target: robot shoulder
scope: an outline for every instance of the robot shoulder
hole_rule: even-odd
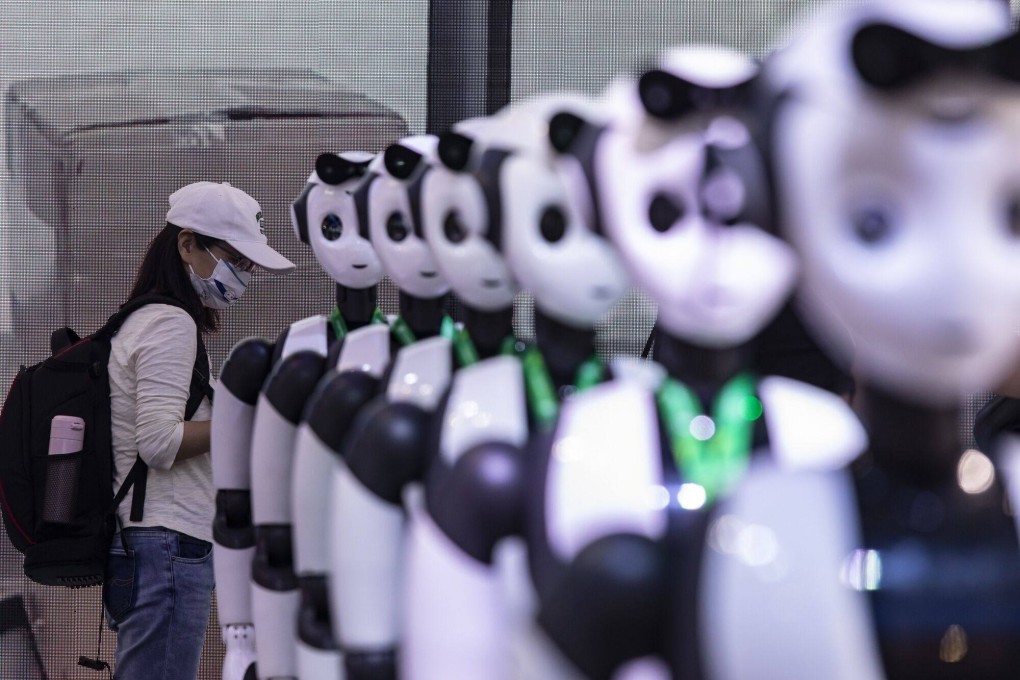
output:
[[[848,404],[834,393],[793,379],[777,376],[762,378],[759,388],[772,453],[780,464],[791,469],[811,469],[820,470],[841,468],[849,463],[866,449],[868,441],[864,428]]]

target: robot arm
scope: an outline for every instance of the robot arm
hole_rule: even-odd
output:
[[[332,608],[345,660],[349,680],[395,677],[395,647],[398,635],[398,614],[404,530],[403,492],[410,483],[421,478],[427,451],[426,442],[430,424],[430,413],[411,403],[387,401],[382,397],[364,408],[357,419],[345,450],[345,464],[336,467],[333,480],[331,554],[335,583],[331,583]]]
[[[512,625],[493,551],[501,538],[522,532],[522,508],[525,491],[525,461],[521,448],[503,442],[476,445],[462,455],[428,495],[427,512],[412,509],[406,593],[408,611],[404,668],[410,679],[442,678],[449,680],[508,677],[511,673],[509,641]]]
[[[299,596],[292,555],[290,482],[297,425],[306,402],[324,371],[325,359],[322,353],[306,349],[287,356],[274,369],[267,380],[256,407],[252,446],[252,502],[256,544],[251,573],[254,622],[259,633],[258,659],[260,672],[264,677],[288,677],[296,675],[296,621]]]
[[[297,436],[292,484],[294,561],[301,597],[298,613],[298,663],[299,677],[325,680],[342,677],[342,665],[331,619],[328,594],[330,578],[329,550],[325,539],[329,531],[329,497],[333,470],[339,461],[339,450],[354,417],[378,391],[379,379],[370,374],[360,371],[346,371],[341,373],[332,372],[323,378],[307,404]]]
[[[568,565],[561,578],[543,596],[538,617],[539,624],[565,655],[592,680],[610,680],[618,670],[629,661],[661,653],[664,603],[669,595],[665,550],[661,545],[646,537],[634,534],[618,533],[599,538],[584,548]]]
[[[240,680],[255,661],[254,632],[249,578],[255,543],[251,512],[250,450],[255,409],[259,391],[271,367],[272,345],[262,340],[253,338],[243,341],[234,347],[223,366],[212,414],[211,437],[213,479],[216,490],[216,512],[213,523],[214,549],[214,564],[217,604],[224,642],[227,648],[223,671],[223,680]]]

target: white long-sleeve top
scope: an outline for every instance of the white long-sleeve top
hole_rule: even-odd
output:
[[[132,313],[112,340],[109,364],[112,422],[112,441],[115,469],[114,492],[118,491],[139,454],[149,467],[142,522],[130,522],[129,518],[134,489],[130,491],[117,509],[123,526],[163,526],[210,542],[214,505],[211,458],[208,453],[174,463],[183,435],[184,414],[197,352],[197,331],[195,322],[183,309],[170,305],[150,304]],[[205,398],[192,420],[210,420],[211,403]]]

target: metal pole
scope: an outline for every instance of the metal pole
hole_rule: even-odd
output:
[[[437,134],[454,123],[467,118],[492,113],[508,103],[510,94],[512,0],[429,0],[426,133]]]

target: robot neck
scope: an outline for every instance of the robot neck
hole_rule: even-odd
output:
[[[408,324],[417,339],[433,337],[439,334],[446,308],[447,296],[443,295],[433,298],[421,298],[399,291],[399,306],[401,318]]]
[[[960,433],[960,410],[958,405],[944,408],[933,408],[912,403],[865,383],[858,395],[857,410],[868,433],[870,442],[868,461],[891,475],[909,482],[926,486],[948,484],[955,485],[958,462],[963,451]]]
[[[750,344],[724,348],[702,346],[657,330],[654,349],[655,360],[663,366],[670,376],[680,381],[697,394],[704,408],[710,409],[717,393],[726,383],[740,373],[749,370],[752,356]]]
[[[581,328],[565,324],[546,315],[536,305],[534,313],[536,340],[552,379],[557,388],[572,384],[581,365],[593,355],[595,334],[591,327]]]
[[[499,354],[504,340],[513,333],[513,306],[495,311],[485,311],[474,308],[462,303],[460,307],[462,312],[464,326],[471,338],[481,359],[492,357]]]
[[[374,286],[361,289],[347,287],[336,283],[336,300],[337,306],[343,316],[348,328],[352,330],[369,324],[377,304],[377,292]]]

